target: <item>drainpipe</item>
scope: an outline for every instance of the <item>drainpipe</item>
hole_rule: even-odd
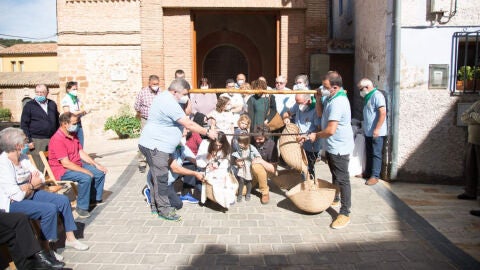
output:
[[[401,0],[394,0],[394,6],[392,30],[393,34],[393,59],[391,69],[393,74],[390,80],[390,86],[392,90],[392,94],[391,137],[391,150],[390,179],[391,180],[397,179],[398,167],[398,162],[399,120],[399,109],[400,87],[400,58],[401,50],[400,52],[401,24]]]

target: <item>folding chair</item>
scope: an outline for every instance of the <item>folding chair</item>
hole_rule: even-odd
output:
[[[39,151],[40,157],[44,165],[44,170],[43,174],[45,175],[45,184],[54,190],[56,189],[58,190],[54,192],[66,195],[69,197],[71,201],[72,206],[76,205],[76,200],[78,193],[77,187],[75,181],[63,180],[57,180],[54,175],[48,162],[48,151]],[[69,187],[71,187],[73,194],[74,198],[70,198],[70,196],[65,192],[69,192]]]

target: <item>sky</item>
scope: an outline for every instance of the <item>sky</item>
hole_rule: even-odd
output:
[[[56,0],[0,0],[0,38],[9,39],[22,39],[32,41],[38,41],[57,40],[56,34],[57,30],[56,21]]]

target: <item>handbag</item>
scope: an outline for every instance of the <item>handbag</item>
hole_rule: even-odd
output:
[[[276,112],[273,118],[269,121],[268,121],[267,125],[270,131],[278,130],[279,129],[285,126],[285,124],[282,118],[279,114],[280,113]],[[269,96],[268,105],[268,110],[267,115],[271,114],[270,113],[270,100],[271,96]]]

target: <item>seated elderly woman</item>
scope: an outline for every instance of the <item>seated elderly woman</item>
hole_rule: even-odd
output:
[[[0,155],[0,211],[9,212],[18,212],[26,214],[30,219],[40,220],[40,224],[41,230],[44,236],[51,244],[58,240],[57,229],[57,217],[59,212],[62,216],[66,233],[66,239],[65,246],[81,250],[87,250],[88,246],[76,239],[73,232],[77,229],[72,213],[70,203],[67,197],[63,195],[48,192],[41,189],[45,181],[43,174],[38,171],[30,162],[26,153],[28,147],[25,134],[21,129],[15,128],[6,128],[0,132],[0,150],[2,151]]]

